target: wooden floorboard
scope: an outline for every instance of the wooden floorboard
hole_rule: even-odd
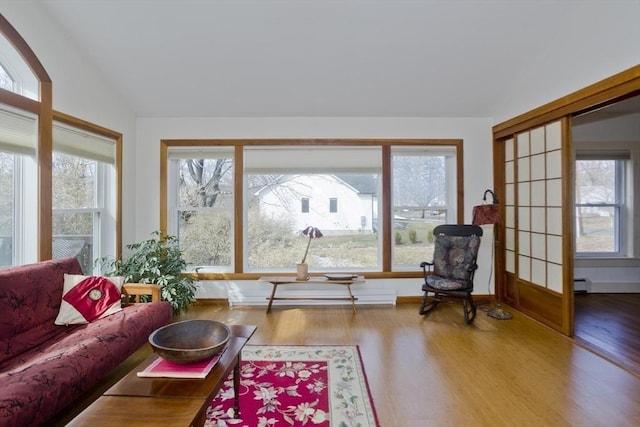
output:
[[[640,294],[601,294],[593,293],[583,294],[577,293],[574,298],[575,315],[574,320],[575,338],[579,343],[609,359],[640,376]]]
[[[293,345],[319,344],[334,345],[348,344],[359,346],[372,396],[381,427],[436,426],[640,426],[640,378],[579,345],[572,339],[562,335],[514,310],[511,320],[493,319],[480,310],[473,326],[464,325],[461,306],[443,304],[427,317],[419,316],[417,304],[400,304],[396,306],[359,306],[355,315],[349,306],[274,307],[270,314],[265,314],[265,307],[195,306],[175,320],[206,318],[233,324],[255,324],[259,328],[248,345],[272,344]],[[136,361],[128,361],[119,369],[124,373],[135,366]],[[77,404],[64,415],[69,417],[83,408]],[[65,425],[61,417],[57,425]]]

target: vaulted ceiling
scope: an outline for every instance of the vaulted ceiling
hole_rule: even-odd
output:
[[[492,117],[516,103],[515,93],[527,93],[531,108],[558,97],[558,90],[571,90],[571,74],[577,69],[587,70],[594,53],[575,47],[586,37],[602,31],[623,33],[625,24],[615,25],[620,15],[606,13],[621,0],[577,2],[554,0],[475,0],[297,0],[220,0],[122,0],[38,0],[46,12],[68,37],[69,44],[96,66],[129,103],[138,116],[166,117],[207,116],[359,116]],[[559,67],[558,60],[571,53],[574,59]]]

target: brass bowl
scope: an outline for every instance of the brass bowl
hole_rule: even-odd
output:
[[[169,324],[154,331],[149,337],[149,342],[155,352],[161,357],[175,363],[186,364],[200,361],[211,357],[223,349],[232,335],[228,326],[220,322],[209,320],[188,320]]]

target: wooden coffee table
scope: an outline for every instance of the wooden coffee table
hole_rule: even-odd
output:
[[[154,353],[124,377],[69,423],[68,426],[88,426],[121,427],[130,425],[141,426],[176,425],[185,426],[203,426],[206,419],[206,410],[219,391],[225,379],[233,372],[235,397],[234,408],[239,416],[239,396],[241,351],[256,329],[254,325],[229,325],[232,334],[225,351],[206,379],[151,378],[141,378],[136,375],[159,357]]]
[[[257,280],[261,282],[269,282],[272,286],[272,292],[268,298],[267,313],[271,311],[272,305],[274,300],[347,300],[351,301],[353,313],[356,313],[356,308],[355,301],[357,301],[351,290],[352,283],[365,283],[364,277],[356,275],[346,275],[345,278],[332,279],[322,276],[311,276],[306,280],[297,280],[296,277],[286,276],[262,276]],[[348,296],[342,297],[275,297],[278,285],[290,285],[295,284],[299,285],[310,284],[323,284],[344,285],[348,292]]]

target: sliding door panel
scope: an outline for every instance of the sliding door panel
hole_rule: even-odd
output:
[[[504,271],[502,275],[503,282],[500,297],[520,310],[563,333],[570,334],[571,322],[563,313],[563,308],[569,309],[571,301],[572,264],[573,253],[570,235],[571,211],[573,205],[570,181],[570,143],[568,119],[562,119],[550,123],[521,131],[504,141],[503,151],[504,163],[504,201],[503,259]]]

